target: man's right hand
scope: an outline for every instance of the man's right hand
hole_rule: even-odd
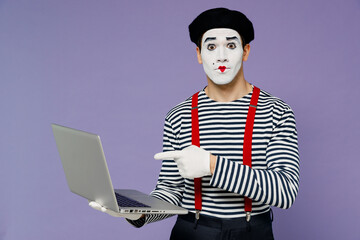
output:
[[[114,217],[123,217],[132,220],[136,220],[143,216],[142,215],[142,214],[125,213],[119,213],[106,208],[102,206],[98,203],[93,201],[90,201],[89,204],[89,206],[96,210],[106,213]]]

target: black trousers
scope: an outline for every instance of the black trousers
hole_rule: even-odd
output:
[[[186,215],[179,215],[171,233],[170,240],[221,240],[229,239],[233,240],[237,239],[242,240],[244,239],[249,240],[274,240],[272,229],[272,214],[271,210],[267,212],[259,215],[252,215],[249,224],[245,218],[227,219],[223,219],[201,215],[196,225],[195,220],[195,216],[192,212]]]

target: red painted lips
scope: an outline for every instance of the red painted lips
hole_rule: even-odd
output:
[[[219,66],[218,69],[222,72],[224,72],[226,68],[225,66]]]

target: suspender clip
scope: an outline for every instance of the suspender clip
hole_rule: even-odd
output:
[[[198,210],[196,210],[196,212],[195,216],[196,220],[199,220],[200,215],[200,211]]]
[[[251,218],[251,212],[246,212],[246,221],[249,222],[250,222]]]
[[[194,229],[196,229],[198,224],[198,222],[200,215],[200,211],[198,210],[196,210],[195,217],[195,222]]]

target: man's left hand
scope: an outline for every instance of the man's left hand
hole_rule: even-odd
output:
[[[192,146],[187,147],[180,151],[173,151],[163,152],[155,154],[154,158],[157,160],[174,160],[177,164],[180,173],[182,177],[192,179],[201,177],[211,175],[210,166],[210,152],[207,151],[194,145],[190,145]]]

